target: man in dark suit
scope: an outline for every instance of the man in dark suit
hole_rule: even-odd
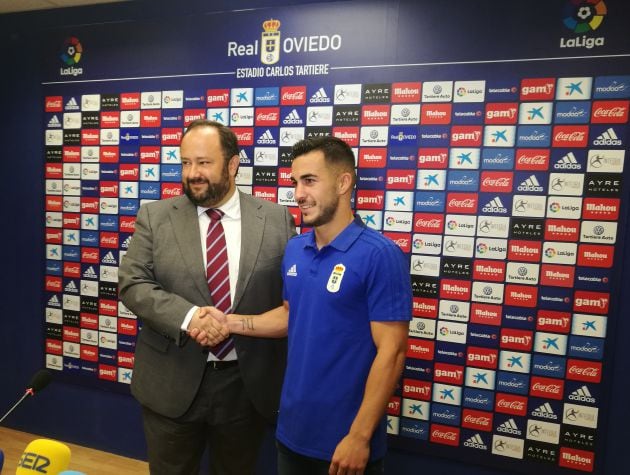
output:
[[[208,309],[217,297],[211,275],[216,256],[222,255],[229,272],[229,287],[224,287],[230,311],[246,314],[260,313],[282,304],[282,281],[280,265],[287,240],[295,234],[295,225],[286,208],[239,192],[234,181],[240,164],[236,135],[228,128],[216,122],[199,120],[190,124],[181,140],[182,179],[185,196],[144,204],[138,213],[134,235],[119,270],[119,288],[121,301],[142,320],[142,326],[137,343],[131,391],[142,407],[151,474],[197,474],[205,446],[210,446],[210,473],[241,475],[254,472],[258,450],[265,430],[265,421],[273,421],[276,415],[286,358],[286,340],[233,336],[233,344],[225,349],[203,346],[187,335],[193,329],[217,330],[208,326]],[[216,212],[221,226],[222,251],[212,255],[215,249],[207,238],[216,223]]]

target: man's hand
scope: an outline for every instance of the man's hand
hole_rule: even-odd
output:
[[[214,307],[200,307],[193,315],[189,325],[189,335],[199,344],[203,346],[214,346],[220,343],[224,340],[229,337],[230,333],[227,324],[227,320],[225,314]]]
[[[368,462],[370,450],[369,443],[369,439],[365,439],[348,433],[338,444],[333,455],[329,469],[329,475],[360,475],[364,473],[364,469]]]

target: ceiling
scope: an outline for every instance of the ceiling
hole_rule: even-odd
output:
[[[0,14],[23,12],[28,11],[43,10],[59,8],[94,5],[99,4],[114,3],[128,0],[0,0]]]

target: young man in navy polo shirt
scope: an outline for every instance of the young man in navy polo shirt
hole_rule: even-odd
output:
[[[282,268],[284,283],[284,306],[257,316],[230,315],[224,316],[213,310],[213,314],[222,322],[215,332],[194,333],[199,340],[219,339],[229,331],[246,335],[276,337],[285,335],[288,327],[288,361],[281,399],[277,431],[278,449],[278,467],[280,475],[383,473],[383,459],[386,449],[386,407],[399,379],[404,363],[412,300],[408,264],[401,251],[393,242],[365,226],[351,211],[351,194],[356,180],[353,152],[346,143],[334,137],[301,140],[293,147],[292,180],[295,186],[295,199],[301,211],[303,225],[314,229],[290,240],[286,248]]]

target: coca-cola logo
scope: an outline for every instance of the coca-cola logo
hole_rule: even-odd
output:
[[[453,198],[453,199],[449,200],[449,206],[451,207],[466,208],[471,208],[471,209],[475,207],[475,200],[473,199],[461,199],[463,200]]]

